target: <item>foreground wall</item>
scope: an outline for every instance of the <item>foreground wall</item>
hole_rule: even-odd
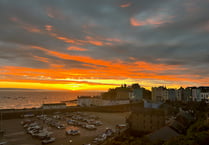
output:
[[[139,108],[137,111],[133,111],[127,121],[131,130],[131,131],[140,132],[151,132],[160,128],[164,126],[165,126],[165,115],[164,110],[159,109],[145,108],[141,107],[143,108]]]

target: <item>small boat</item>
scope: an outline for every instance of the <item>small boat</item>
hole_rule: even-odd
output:
[[[80,131],[78,130],[74,130],[70,129],[72,130],[67,130],[66,133],[68,135],[73,135],[73,136],[81,134],[80,133]]]
[[[87,124],[85,127],[86,129],[91,130],[95,130],[98,129],[94,126],[96,125],[91,125]]]
[[[42,139],[42,144],[46,144],[54,142],[54,141],[57,139],[53,137],[49,137],[47,138],[43,140]]]
[[[8,143],[4,141],[5,142],[0,142],[0,145],[4,145]]]

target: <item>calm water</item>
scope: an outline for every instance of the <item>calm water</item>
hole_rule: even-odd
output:
[[[61,101],[65,101],[77,99],[77,96],[88,95],[92,96],[101,94],[97,92],[40,92],[22,91],[0,91],[0,109],[19,109],[28,108],[39,107],[44,103],[60,103]],[[75,103],[67,103],[68,106],[74,106],[77,104]]]

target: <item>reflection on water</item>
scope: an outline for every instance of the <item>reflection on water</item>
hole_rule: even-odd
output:
[[[77,96],[88,95],[93,96],[101,94],[97,92],[96,93],[94,92],[32,92],[14,91],[0,91],[0,109],[16,109],[31,108],[35,107],[36,108],[40,107],[43,103],[47,104],[48,103],[59,103],[62,101],[67,101],[77,99]],[[75,106],[76,104],[77,103],[67,102],[67,106]]]

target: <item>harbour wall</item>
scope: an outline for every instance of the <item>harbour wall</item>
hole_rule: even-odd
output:
[[[1,114],[1,118],[4,120],[11,119],[19,118],[24,115],[27,114],[32,114],[36,115],[45,114],[52,114],[58,112],[62,113],[79,112],[113,112],[111,113],[118,112],[130,112],[133,105],[136,106],[141,105],[139,104],[123,104],[123,105],[105,106],[96,106],[88,107],[70,106],[69,107],[62,109],[44,109],[40,108],[24,109],[4,109],[0,110]]]

